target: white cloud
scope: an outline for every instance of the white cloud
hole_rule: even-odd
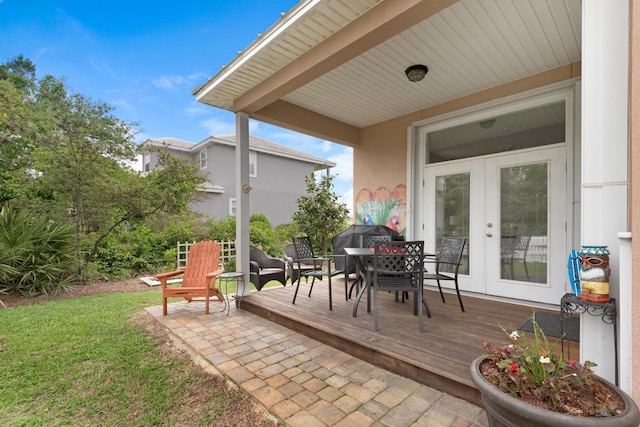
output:
[[[207,74],[200,72],[198,73],[193,73],[189,75],[188,76],[188,80],[192,82],[198,82],[196,81],[206,82],[209,76]]]
[[[126,99],[122,97],[114,99],[113,99],[109,102],[114,106],[119,107],[130,111],[134,111],[135,109],[133,105]]]
[[[235,123],[218,119],[214,117],[201,122],[201,126],[206,130],[208,135],[235,134]]]
[[[336,163],[336,167],[332,168],[332,174],[336,176],[334,181],[348,182],[352,182],[353,178],[353,152],[352,148],[348,147],[343,147],[342,152],[332,156],[327,159]]]
[[[165,75],[159,77],[152,80],[152,83],[155,87],[172,92],[176,92],[181,91],[183,87],[188,85],[192,85],[191,80],[182,76],[173,76]]]
[[[345,204],[351,216],[353,217],[353,189],[351,188],[341,195],[339,196],[340,198],[340,202]]]
[[[200,103],[193,101],[185,108],[185,111],[188,116],[198,116],[206,114],[211,113],[213,107]]]
[[[255,134],[258,129],[259,129],[258,122],[254,121],[250,121],[249,124],[249,133],[251,134]]]
[[[151,80],[152,85],[158,88],[172,92],[184,92],[185,87],[193,88],[196,84],[198,82],[206,81],[206,75],[202,73],[193,73],[186,76],[178,75],[163,75]]]
[[[340,202],[345,204],[351,215],[353,215],[353,150],[349,147],[342,147],[336,144],[336,147],[341,147],[342,149],[340,153],[329,157],[330,160],[336,163],[336,167],[332,168],[331,172],[334,177],[334,189],[340,197]]]

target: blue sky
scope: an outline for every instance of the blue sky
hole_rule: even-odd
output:
[[[297,0],[200,0],[184,0],[178,3],[141,0],[98,2],[71,0],[48,1],[38,0],[0,0],[0,63],[22,54],[35,63],[38,78],[48,74],[64,78],[72,91],[113,106],[117,117],[128,122],[138,122],[140,133],[137,143],[151,137],[172,137],[199,142],[208,136],[235,133],[235,119],[233,113],[195,102],[192,90],[215,74],[276,21],[296,4]],[[335,190],[350,209],[352,202],[352,152],[349,148],[256,121],[250,121],[251,134],[336,162],[334,185]]]

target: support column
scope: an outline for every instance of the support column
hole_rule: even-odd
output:
[[[629,0],[615,0],[604,2],[600,0],[583,0],[582,7],[582,153],[581,167],[582,173],[581,245],[607,245],[610,250],[611,275],[610,279],[611,295],[618,299],[620,295],[620,256],[617,236],[619,232],[628,232],[627,217],[628,208],[627,195],[627,116],[629,36]],[[596,373],[613,382],[615,370],[613,328],[603,322],[599,316],[581,315],[580,359],[597,362]],[[632,314],[618,309],[618,318]]]
[[[631,205],[630,214],[630,225],[631,235],[640,236],[640,176],[638,172],[640,163],[640,2],[634,0],[631,4],[630,17],[630,79],[629,138],[630,149],[629,160],[630,170],[630,193],[629,197]],[[624,319],[625,324],[629,327],[629,333],[621,336],[621,340],[629,339],[630,357],[628,370],[622,366],[621,374],[628,376],[628,382],[631,386],[631,390],[624,389],[633,397],[636,403],[640,406],[640,285],[634,275],[640,271],[640,258],[633,255],[640,253],[640,239],[630,239],[630,259],[631,265],[629,289],[626,289],[630,299],[630,315],[628,320]]]
[[[632,367],[633,358],[632,345],[633,340],[632,333],[631,313],[633,313],[632,290],[633,279],[632,272],[632,260],[631,233],[627,232],[622,232],[618,234],[620,255],[620,284],[619,295],[617,301],[618,318],[619,344],[619,387],[631,396],[634,385]]]
[[[236,184],[236,270],[244,273],[244,281],[245,285],[242,294],[244,296],[249,295],[250,290],[249,275],[250,268],[249,263],[250,258],[249,253],[249,248],[250,242],[249,238],[250,192],[251,188],[249,184],[249,127],[248,123],[249,117],[247,113],[239,112],[236,115],[236,145],[235,152],[236,174],[235,178]]]

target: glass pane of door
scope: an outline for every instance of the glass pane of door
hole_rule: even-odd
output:
[[[548,203],[548,163],[540,163],[500,168],[500,222],[501,226],[500,235],[500,277],[504,279],[536,283],[546,283],[547,279]]]
[[[435,211],[436,231],[435,235],[436,241],[436,248],[440,248],[442,238],[447,237],[462,237],[469,238],[470,200],[470,173],[465,173],[437,176],[436,179],[436,202]],[[459,272],[462,274],[469,274],[469,260],[468,251],[465,250]],[[469,247],[469,241],[465,248]]]

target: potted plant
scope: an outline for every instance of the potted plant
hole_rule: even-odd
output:
[[[508,426],[518,427],[541,426],[596,426],[637,427],[640,422],[640,413],[632,398],[614,385],[594,374],[591,368],[596,365],[589,362],[581,363],[567,360],[555,352],[534,318],[532,318],[533,329],[532,336],[517,331],[509,332],[503,328],[510,344],[501,346],[485,343],[482,348],[487,352],[472,362],[471,369],[472,381],[480,391],[491,427]]]

